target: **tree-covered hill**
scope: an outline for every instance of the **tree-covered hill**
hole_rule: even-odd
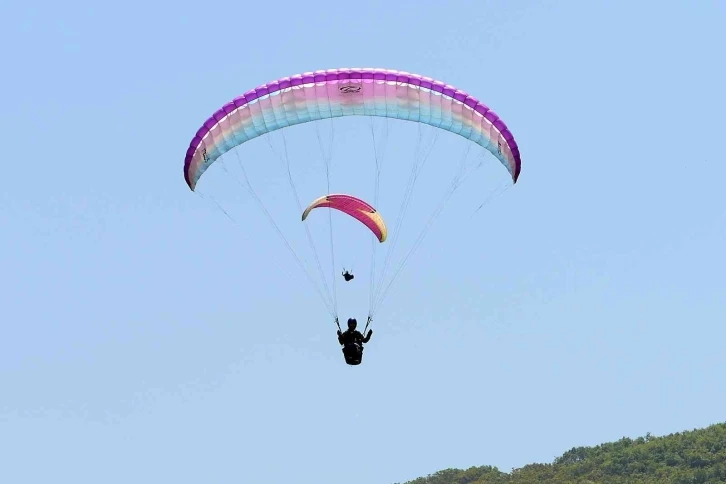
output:
[[[493,466],[472,467],[466,470],[448,469],[410,481],[404,484],[499,484],[568,483],[588,484],[593,483],[624,484],[705,484],[726,483],[726,422],[706,428],[672,434],[654,438],[650,433],[636,439],[626,438],[592,447],[579,447],[573,448],[554,460],[552,464],[530,464],[506,474]]]

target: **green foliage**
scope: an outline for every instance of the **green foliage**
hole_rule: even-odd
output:
[[[726,422],[702,429],[672,434],[661,437],[654,437],[649,433],[644,437],[633,439],[625,437],[617,441],[592,447],[575,447],[554,460],[553,464],[530,464],[506,474],[491,466],[473,467],[466,470],[448,469],[410,481],[404,484],[519,484],[542,483],[553,484],[566,483],[589,484],[601,483],[614,484],[658,484],[662,483],[685,484],[707,484],[726,483]]]

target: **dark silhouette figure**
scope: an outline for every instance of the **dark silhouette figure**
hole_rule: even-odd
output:
[[[342,275],[344,278],[346,282],[348,282],[353,279],[354,279],[354,275],[348,271],[344,269]]]
[[[349,318],[347,322],[348,328],[345,332],[337,331],[338,339],[339,343],[344,346],[342,350],[347,364],[352,365],[358,365],[362,362],[363,345],[369,341],[374,330],[369,330],[367,336],[364,337],[360,332],[356,330],[357,322],[355,318]]]

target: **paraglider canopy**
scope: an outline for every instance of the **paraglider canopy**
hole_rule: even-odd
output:
[[[369,228],[381,243],[385,241],[387,236],[387,228],[382,218],[375,208],[363,201],[353,196],[342,194],[333,194],[318,198],[311,203],[305,210],[302,215],[302,221],[305,221],[311,211],[316,208],[329,207],[340,211],[356,219]]]
[[[219,109],[200,127],[191,141],[184,160],[184,178],[192,191],[202,175],[216,159],[231,149],[261,135],[293,125],[341,116],[378,116],[418,122],[458,134],[487,149],[505,166],[516,184],[521,168],[519,148],[507,126],[494,111],[466,92],[431,78],[401,71],[372,68],[349,69],[345,68],[302,73],[264,84],[229,102]]]

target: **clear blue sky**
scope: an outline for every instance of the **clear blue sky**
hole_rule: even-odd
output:
[[[658,435],[723,421],[726,404],[725,165],[723,151],[725,8],[723,2],[527,1],[453,1],[437,4],[370,0],[247,5],[243,2],[10,2],[0,7],[3,72],[1,82],[4,179],[0,193],[0,482],[41,483],[393,483],[447,468],[491,464],[506,470],[532,462],[548,462],[569,448],[653,432]],[[436,77],[474,94],[504,118],[520,144],[523,163],[521,181],[471,216],[498,181],[476,174],[458,191],[399,279],[377,318],[362,367],[344,365],[329,315],[253,201],[220,171],[211,168],[199,186],[246,223],[244,232],[209,201],[189,191],[182,177],[183,157],[194,131],[220,105],[261,83],[303,71],[340,67],[386,67]],[[306,261],[312,261],[287,181],[263,138],[240,150],[261,195]],[[358,279],[337,287],[341,317],[366,317],[370,242],[357,227],[336,216],[336,265],[353,264]],[[332,188],[371,194],[370,136],[358,138],[351,123],[341,123],[334,142]],[[464,140],[441,136],[417,186],[400,245],[407,249],[447,181],[432,171],[459,159]],[[313,128],[290,129],[291,158],[304,203],[323,193],[325,182]],[[411,161],[416,131],[391,122],[385,162]],[[384,172],[381,203],[393,223],[405,184],[405,169]],[[325,216],[309,219],[325,265],[330,265]],[[490,156],[486,173],[505,177],[506,171]]]

